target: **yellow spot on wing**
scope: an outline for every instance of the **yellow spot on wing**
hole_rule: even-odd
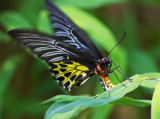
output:
[[[85,66],[77,66],[76,69],[79,70],[85,71],[89,70],[89,68]]]

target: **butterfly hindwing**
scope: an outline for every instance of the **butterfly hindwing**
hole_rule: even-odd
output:
[[[73,86],[72,85],[78,82],[82,79],[86,79],[91,73],[90,69],[86,66],[74,61],[70,61],[70,59],[68,62],[64,61],[66,62],[60,61],[62,62],[56,62],[52,64],[52,68],[49,70],[54,73],[54,76],[56,80],[58,80],[60,86],[64,86],[65,88],[65,90],[71,90],[69,89]]]

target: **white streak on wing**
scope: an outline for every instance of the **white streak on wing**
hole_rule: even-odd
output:
[[[58,23],[53,23],[53,24],[55,28],[59,28],[63,30],[61,31],[57,31],[55,34],[55,36],[62,36],[70,38],[71,39],[67,39],[65,40],[64,38],[63,42],[65,42],[71,45],[75,45],[77,48],[78,49],[82,48],[87,49],[88,49],[85,45],[79,42],[77,38],[73,33],[73,29],[67,28],[65,26]]]
[[[46,44],[44,43],[36,43],[32,42],[34,43],[27,43],[26,46],[38,46],[36,45],[41,46],[46,46]],[[51,46],[53,45],[49,45],[47,46]]]
[[[76,46],[76,49],[82,48],[77,44],[75,43],[67,43],[69,44],[73,46],[73,45]]]
[[[66,41],[64,38],[63,42],[75,42],[75,41],[72,36],[69,35],[71,34],[67,34],[59,31],[60,32],[57,32],[56,36],[60,36],[63,37],[61,36],[66,37]]]
[[[56,55],[61,54],[69,54],[62,51],[54,51],[52,52],[48,52],[42,55],[41,57],[47,57]]]
[[[52,26],[53,24],[54,28],[58,28],[63,30],[67,32],[69,32],[69,28],[64,26],[65,25],[62,25],[58,23],[53,23]]]
[[[56,41],[54,39],[47,37],[48,38],[41,36],[43,35],[34,35],[30,36],[26,35],[26,36],[22,34],[20,35],[19,33],[17,37],[23,39],[31,39],[29,40],[38,39],[44,39],[44,41]],[[36,41],[40,41],[42,40],[38,40]]]
[[[32,51],[37,52],[48,50],[56,50],[56,48],[55,47],[51,47],[45,46],[47,47],[40,47],[36,48]]]
[[[57,36],[65,36],[69,37],[70,34],[66,32],[63,31],[59,31],[54,34]]]
[[[71,51],[64,49],[66,48],[60,47],[59,46],[60,50],[61,50],[69,54],[75,55],[76,57],[76,54],[72,52],[69,52]]]
[[[48,61],[51,63],[53,63],[54,62],[63,60],[65,58],[62,56],[54,58],[53,58]]]
[[[28,43],[26,42],[33,43],[31,42],[36,43],[43,43],[50,44],[54,45],[55,41],[48,41],[42,40],[44,41],[40,40],[36,40],[30,39],[32,40],[28,39],[21,40],[22,43]]]
[[[53,16],[50,18],[54,20],[51,20],[54,22],[52,23],[59,22],[68,26],[69,27],[71,27],[71,25],[58,18],[58,17]]]
[[[82,83],[79,85],[82,85],[91,77],[86,78],[83,82],[82,80]]]

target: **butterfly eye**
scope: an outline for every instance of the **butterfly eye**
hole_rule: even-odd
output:
[[[106,59],[105,58],[105,62],[108,62],[110,60]]]
[[[105,62],[108,63],[110,63],[110,59],[109,58],[105,58]]]

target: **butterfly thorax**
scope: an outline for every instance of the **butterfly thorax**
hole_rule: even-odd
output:
[[[98,63],[96,70],[95,68],[95,72],[98,76],[100,80],[102,86],[106,91],[114,87],[113,86],[113,85],[109,79],[109,75],[108,75],[110,70],[111,64],[110,59],[108,58],[104,58],[99,60],[99,65]]]

